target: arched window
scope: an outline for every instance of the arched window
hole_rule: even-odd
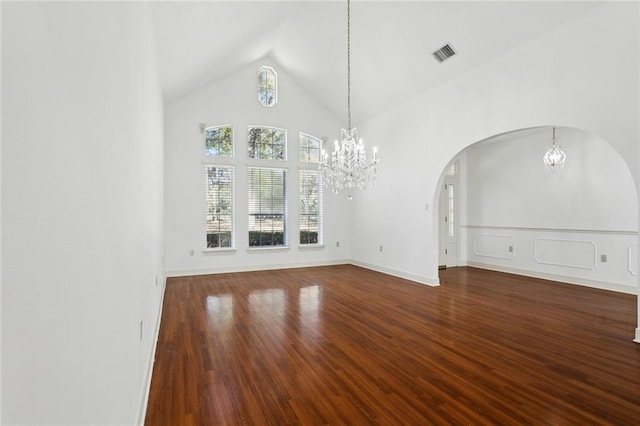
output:
[[[248,154],[249,158],[276,160],[286,160],[286,131],[281,129],[266,127],[249,127],[248,136]]]
[[[320,153],[322,144],[321,140],[315,137],[303,133],[299,133],[299,161],[307,163],[320,163]]]
[[[274,69],[266,66],[261,66],[258,71],[258,101],[264,106],[269,107],[275,105],[277,101],[277,74]]]
[[[204,127],[205,137],[205,152],[206,156],[215,157],[233,157],[233,126],[216,126],[212,127]]]

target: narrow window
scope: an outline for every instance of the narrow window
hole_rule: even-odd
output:
[[[299,178],[300,200],[299,234],[300,238],[300,245],[322,244],[322,188],[319,171],[313,170],[300,170]]]
[[[234,167],[223,166],[205,165],[206,181],[206,238],[207,248],[232,248],[234,240],[233,230],[234,196]]]
[[[321,140],[312,136],[300,132],[299,139],[299,161],[307,163],[319,163],[320,155],[321,144]]]
[[[264,127],[250,127],[248,138],[248,152],[249,158],[267,159],[274,160],[286,160],[286,131],[280,129]]]
[[[454,236],[455,229],[454,225],[455,221],[454,213],[455,215],[454,194],[455,196],[454,189],[454,184],[447,184],[448,198],[448,233],[450,237]]]
[[[205,129],[205,152],[206,156],[223,157],[233,157],[233,130],[232,126],[218,126],[216,127],[210,127]]]
[[[282,169],[276,169],[249,167],[248,172],[249,247],[286,246],[287,242],[286,229],[286,172]]]
[[[270,107],[276,104],[277,100],[277,73],[272,68],[265,66],[258,69],[258,100],[263,106]]]

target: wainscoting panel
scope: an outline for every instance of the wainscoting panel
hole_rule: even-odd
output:
[[[513,258],[514,253],[515,241],[512,236],[491,235],[475,235],[473,241],[473,251],[475,255],[500,259],[505,259],[509,260]]]
[[[461,247],[467,249],[460,256],[461,263],[478,267],[566,282],[628,293],[637,292],[640,271],[638,235],[637,231],[585,229],[562,229],[496,226],[463,225],[461,231]],[[513,247],[513,251],[509,251],[509,247]]]
[[[571,240],[563,239],[554,239],[538,238],[535,242],[535,259],[537,263],[575,268],[593,270],[596,264],[597,245],[592,241]]]

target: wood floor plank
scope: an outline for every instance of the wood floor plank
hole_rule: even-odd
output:
[[[635,296],[471,268],[452,268],[440,271],[441,287],[429,287],[353,266],[340,266],[174,278],[168,280],[145,424],[150,425],[312,425],[339,424],[560,424],[628,425],[640,422],[640,345],[631,341],[637,321]]]

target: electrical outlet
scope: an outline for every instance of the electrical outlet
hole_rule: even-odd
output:
[[[383,247],[382,244],[379,248],[379,251],[382,252],[383,251]]]
[[[512,252],[513,254],[514,248],[511,244],[508,248],[508,250],[511,254]]]
[[[606,263],[607,261],[607,255],[605,254],[601,254],[600,257],[600,259],[602,263]]]
[[[338,247],[340,247],[340,242],[338,241],[336,241],[336,247],[340,248]]]

